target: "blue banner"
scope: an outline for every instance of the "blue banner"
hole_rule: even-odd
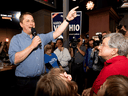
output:
[[[73,37],[74,35],[77,39],[80,38],[81,33],[81,29],[82,17],[82,12],[81,11],[77,11],[77,16],[74,20],[70,21],[69,26],[69,39],[70,41]],[[54,31],[60,26],[63,21],[63,12],[53,12],[52,14],[51,12],[51,17],[52,31]]]

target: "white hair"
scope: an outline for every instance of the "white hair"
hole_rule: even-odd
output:
[[[110,40],[108,42],[109,47],[112,48],[117,48],[118,50],[118,54],[122,56],[122,55],[127,56],[128,52],[128,39],[125,38],[127,37],[125,37],[120,33],[111,33],[106,35],[102,38],[104,39],[105,38],[110,37]]]

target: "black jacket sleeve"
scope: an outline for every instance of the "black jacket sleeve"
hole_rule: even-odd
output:
[[[45,64],[46,68],[50,69],[49,70],[53,68],[53,67],[50,63],[47,63]]]
[[[59,62],[57,58],[57,62],[58,66],[61,66],[60,62]]]

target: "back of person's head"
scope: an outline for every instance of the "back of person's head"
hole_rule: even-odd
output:
[[[109,47],[112,48],[117,48],[118,49],[118,53],[117,51],[118,55],[124,56],[122,55],[127,56],[128,52],[128,39],[127,41],[126,37],[123,37],[125,36],[120,33],[111,33],[106,35],[103,37],[103,39],[109,37],[110,37],[110,40],[108,42]]]
[[[57,68],[52,68],[54,69],[51,69],[49,73],[40,78],[39,82],[38,80],[36,91],[35,96],[78,96],[77,91],[78,89],[76,83],[73,81],[67,80],[67,78],[62,76],[62,75],[59,74],[63,74],[65,71],[61,69]]]
[[[107,85],[106,89],[105,94],[104,96],[128,96],[128,77],[127,77],[120,75],[115,75],[108,77],[106,80],[106,87]]]

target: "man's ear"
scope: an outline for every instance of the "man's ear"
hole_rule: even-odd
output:
[[[113,50],[111,54],[112,54],[112,56],[119,54],[118,53],[118,49],[117,48],[113,48]]]
[[[20,21],[20,25],[23,29],[23,25]]]

